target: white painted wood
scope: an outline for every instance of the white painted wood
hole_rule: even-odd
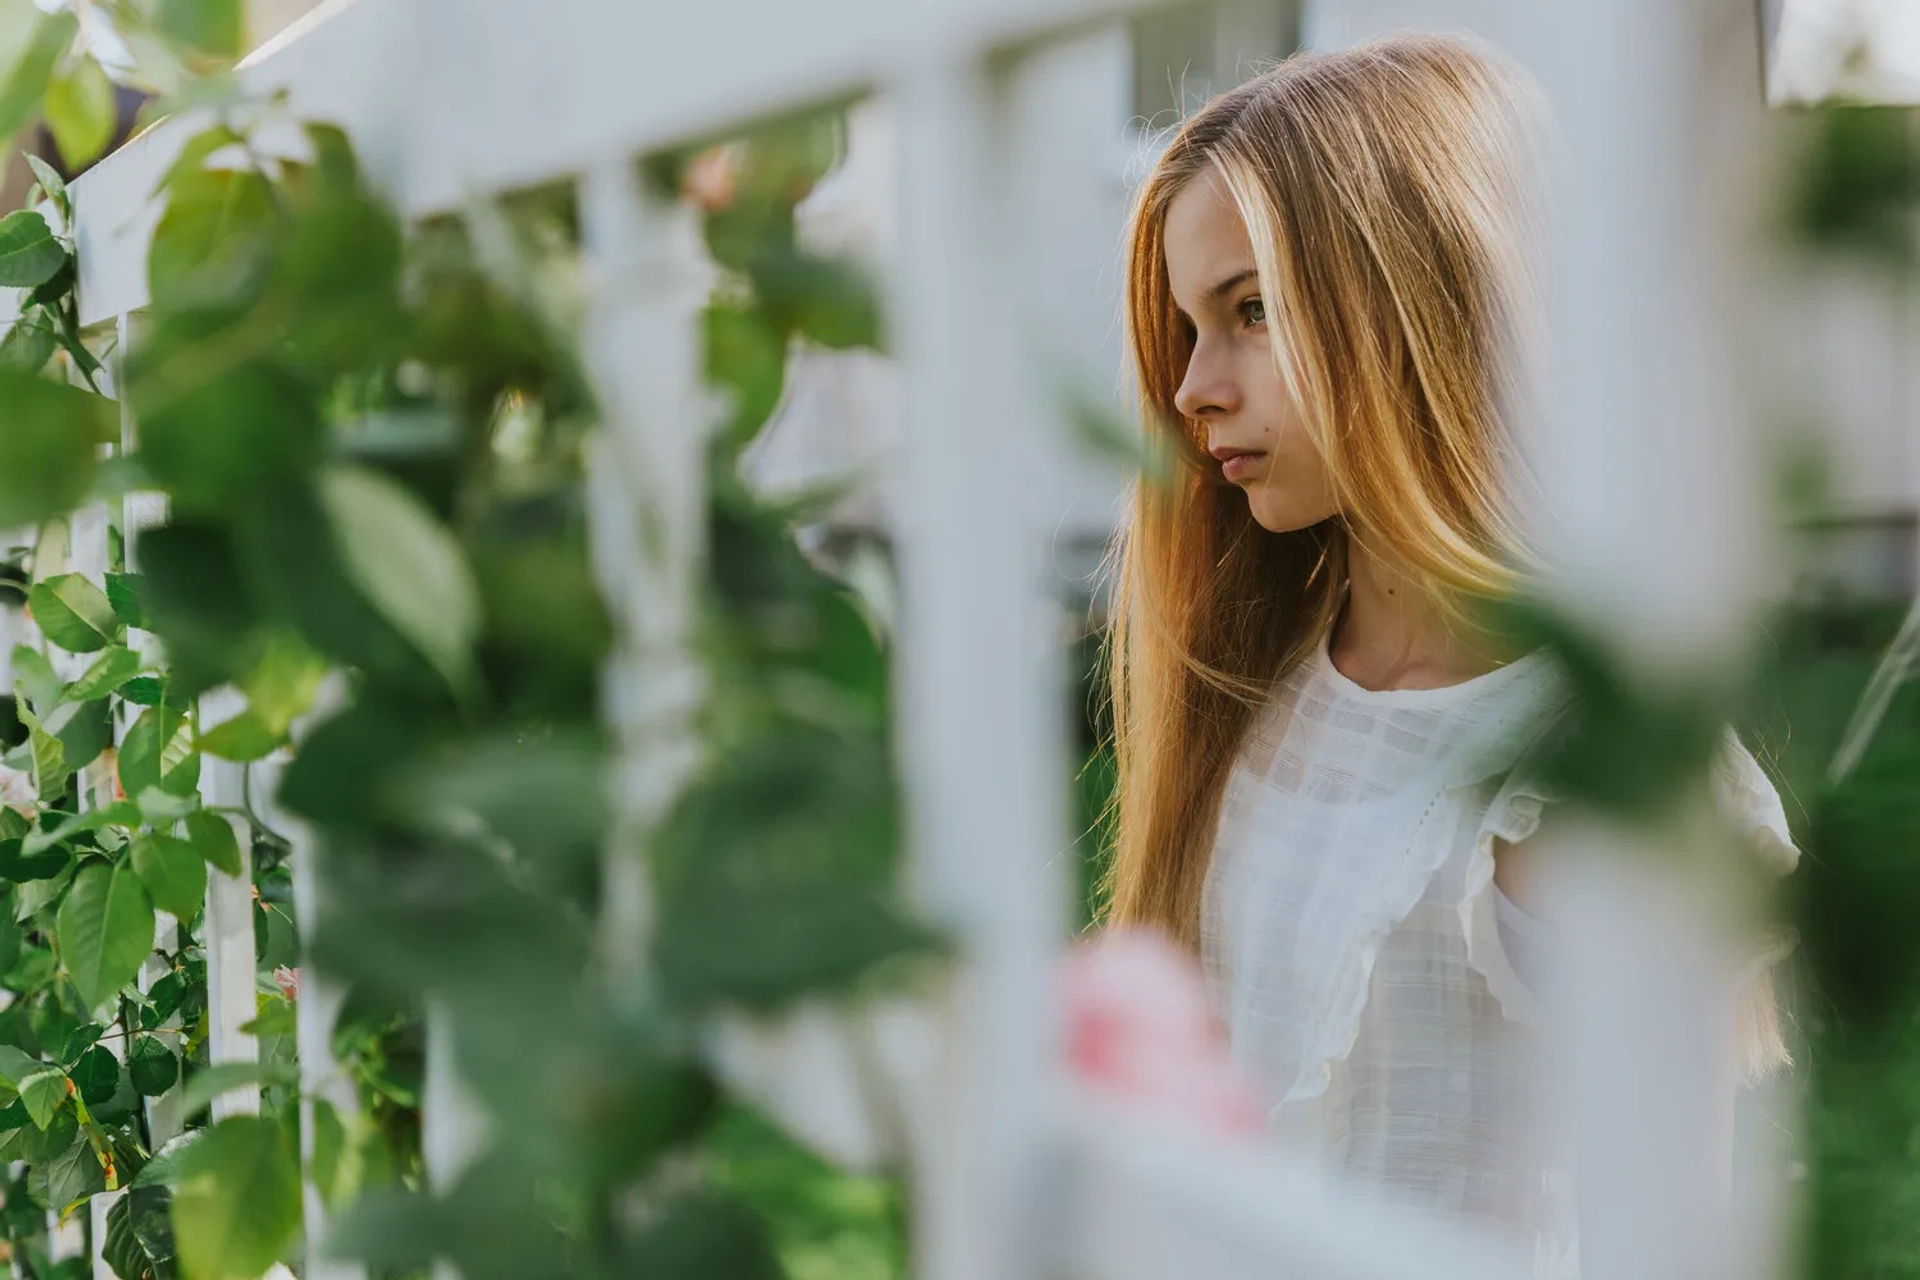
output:
[[[818,0],[802,6],[739,0],[663,8],[584,0],[359,0],[340,5],[250,60],[239,76],[244,85],[264,93],[282,89],[296,114],[341,123],[356,139],[368,170],[410,217],[458,210],[471,195],[532,186],[589,171],[605,157],[638,154],[783,110],[858,94],[930,51],[1010,48],[1144,6],[1137,0]],[[73,184],[82,322],[90,325],[136,311],[146,304],[144,256],[159,210],[150,195],[182,144],[206,120],[185,118],[150,129]],[[0,322],[16,314],[18,291],[4,290]]]
[[[1041,1275],[1047,1178],[1044,1085],[1053,1059],[1049,974],[1066,916],[1057,876],[1065,841],[1062,733],[1065,698],[1054,677],[1052,617],[1039,595],[1040,565],[1030,485],[1046,462],[1034,452],[1056,428],[1026,370],[1020,291],[1008,276],[1019,260],[1018,228],[1006,222],[1005,128],[1036,123],[1010,113],[1006,82],[958,56],[902,66],[895,86],[902,188],[902,251],[897,306],[909,425],[898,554],[903,583],[898,673],[904,712],[903,765],[910,792],[914,883],[920,899],[958,938],[961,957],[944,997],[939,1105],[916,1116],[916,1269],[928,1280],[1027,1279]]]
[[[1054,1273],[1089,1280],[1238,1280],[1266,1276],[1345,1280],[1532,1280],[1532,1259],[1507,1242],[1453,1220],[1429,1215],[1322,1180],[1259,1140],[1231,1140],[1133,1113],[1090,1091],[1070,1089],[1060,1097],[1062,1161],[1055,1171],[1060,1255]]]
[[[105,1259],[104,1252],[107,1231],[106,1224],[107,1216],[113,1205],[125,1195],[125,1190],[96,1193],[89,1201],[89,1221],[92,1256],[91,1269],[92,1280],[122,1280]]]
[[[1574,6],[1538,18],[1534,65],[1550,86],[1562,147],[1553,211],[1553,382],[1543,454],[1550,546],[1560,562],[1559,596],[1645,678],[1709,688],[1736,678],[1763,577],[1765,459],[1734,412],[1724,324],[1711,310],[1711,283],[1728,231],[1709,226],[1703,176],[1710,170],[1701,60],[1709,6],[1626,0],[1600,11]],[[1567,962],[1554,1012],[1556,1102],[1575,1145],[1585,1280],[1663,1280],[1732,1274],[1725,1177],[1734,1064],[1714,1043],[1731,1018],[1725,978],[1733,885],[1716,866],[1699,823],[1644,832],[1596,827],[1569,833],[1551,858],[1546,912],[1565,929]]]
[[[586,335],[589,362],[605,421],[593,447],[588,483],[590,532],[596,574],[612,609],[617,641],[606,678],[606,713],[620,744],[611,782],[616,817],[605,862],[603,945],[620,983],[637,983],[643,968],[650,899],[644,863],[645,840],[701,763],[701,744],[692,722],[705,691],[705,669],[692,647],[704,553],[706,508],[705,448],[714,408],[702,382],[700,314],[714,284],[694,207],[644,191],[633,162],[624,156],[591,169],[580,185],[581,232],[594,292]]]
[[[311,949],[325,907],[318,867],[325,856],[324,845],[311,825],[277,805],[279,784],[290,755],[283,752],[254,766],[255,809],[266,823],[289,839],[294,914],[301,945],[300,984],[296,1008],[296,1040],[300,1088],[302,1195],[306,1280],[364,1280],[365,1270],[357,1264],[328,1258],[326,1248],[327,1210],[313,1173],[317,1128],[314,1109],[319,1102],[331,1107],[351,1135],[360,1119],[361,1104],[355,1084],[333,1056],[333,1030],[346,996],[345,988],[311,964]],[[338,672],[327,676],[311,710],[294,725],[292,739],[297,745],[310,727],[334,715],[345,703],[344,679]]]
[[[233,827],[241,857],[241,875],[230,876],[210,866],[201,938],[207,955],[209,1015],[209,1063],[257,1063],[260,1051],[255,1037],[241,1029],[256,1018],[257,964],[253,918],[254,905],[249,824],[239,813],[246,801],[246,765],[204,757],[199,791],[207,807],[231,811],[220,815]],[[220,724],[243,709],[245,700],[233,689],[224,687],[202,696],[200,703],[201,723]],[[249,1084],[227,1091],[215,1099],[211,1110],[215,1120],[236,1114],[257,1114],[260,1106],[259,1087]]]

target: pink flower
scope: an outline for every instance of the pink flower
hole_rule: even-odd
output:
[[[741,159],[741,148],[735,144],[721,144],[706,149],[694,156],[683,173],[682,182],[683,193],[708,213],[715,212],[731,206],[737,192]]]
[[[1067,1062],[1078,1080],[1134,1107],[1227,1136],[1255,1135],[1264,1129],[1265,1109],[1256,1089],[1231,1060],[1221,1031],[1210,1010],[1198,965],[1189,954],[1154,931],[1132,930],[1109,933],[1076,948],[1065,961],[1063,980]]]
[[[273,976],[285,998],[290,1001],[297,1001],[300,993],[301,971],[296,967],[280,966],[273,971]]]

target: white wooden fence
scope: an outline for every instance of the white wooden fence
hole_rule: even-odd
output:
[[[1050,990],[1064,925],[1064,706],[1040,559],[1050,518],[1021,486],[1069,446],[1062,416],[1033,359],[1050,307],[1021,268],[1067,229],[1040,217],[1052,194],[1105,179],[1106,158],[1070,144],[1086,128],[1046,86],[1047,49],[1101,32],[1143,4],[1124,0],[722,0],[666,5],[620,0],[337,0],[249,60],[246,83],[286,91],[293,112],[345,126],[375,181],[410,219],[464,209],[471,200],[557,180],[578,182],[594,291],[592,360],[609,414],[595,475],[593,534],[620,636],[608,712],[621,740],[621,820],[645,826],[686,767],[685,713],[700,691],[685,641],[698,548],[703,405],[694,341],[703,280],[689,211],[649,203],[630,177],[636,156],[783,111],[873,93],[897,104],[902,254],[890,301],[908,388],[900,667],[916,892],[962,939],[962,959],[904,1087],[916,1201],[916,1273],[926,1280],[1147,1280],[1280,1275],[1318,1280],[1483,1280],[1525,1274],[1524,1263],[1455,1228],[1319,1187],[1271,1154],[1159,1129],[1079,1096],[1057,1076]],[[1692,9],[1673,0],[1620,0],[1558,7],[1564,57],[1544,68],[1567,138],[1558,323],[1566,430],[1553,438],[1558,536],[1588,600],[1653,670],[1705,663],[1731,647],[1746,604],[1758,489],[1737,465],[1694,275],[1687,164]],[[1710,1205],[1696,1138],[1714,1088],[1692,1035],[1709,954],[1687,943],[1702,912],[1646,858],[1627,865],[1573,851],[1584,891],[1570,918],[1585,947],[1566,1024],[1568,1111],[1583,1142],[1590,1278],[1645,1280],[1730,1274],[1732,1234]],[[189,129],[181,122],[140,137],[75,184],[82,323],[138,329],[156,183]],[[245,883],[213,877],[208,905],[216,1057],[249,1059],[254,959]],[[310,984],[299,1008],[304,1084],[337,1089],[326,1051],[333,1000]],[[431,1160],[441,1175],[472,1136],[443,1068],[428,1096]],[[632,963],[646,926],[646,885],[623,877],[607,927],[614,963]],[[664,555],[643,553],[631,519],[641,503],[665,511],[673,537]],[[208,800],[232,804],[240,770],[208,761]],[[296,894],[311,911],[311,844],[296,849]],[[308,1274],[342,1280],[355,1272],[316,1261]],[[258,1106],[240,1090],[221,1109]]]

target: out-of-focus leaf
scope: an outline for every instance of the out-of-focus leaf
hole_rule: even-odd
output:
[[[234,305],[250,300],[264,282],[267,237],[277,220],[274,191],[260,174],[245,170],[209,170],[203,167],[208,154],[239,140],[236,135],[208,132],[191,142],[166,180],[166,208],[156,228],[147,263],[150,292],[157,306]],[[192,348],[174,348],[168,359],[191,359]]]
[[[296,718],[310,709],[327,670],[327,662],[292,633],[282,629],[270,634],[255,666],[240,680],[240,687],[247,697],[250,711],[269,734],[283,737]]]
[[[214,364],[195,376],[195,348],[159,349],[157,343],[136,354],[128,391],[141,425],[140,459],[155,480],[168,489],[181,510],[189,512],[225,512],[244,494],[303,473],[320,457],[321,431],[311,391],[279,367],[256,359],[227,369]]]
[[[61,960],[88,1008],[97,1008],[134,979],[153,945],[154,908],[143,885],[126,858],[107,865],[96,863],[81,868],[58,913],[56,928]]]
[[[20,210],[0,218],[0,285],[21,288],[33,288],[51,278],[67,260],[67,251],[55,238],[42,215],[33,210]]]
[[[156,10],[155,25],[165,36],[210,57],[226,60],[237,59],[244,50],[245,17],[241,0],[159,0]]]
[[[198,1069],[188,1079],[181,1095],[181,1114],[190,1117],[209,1107],[216,1098],[230,1091],[247,1086],[269,1086],[294,1084],[298,1079],[297,1069],[290,1064],[270,1062],[228,1062],[214,1064]]]
[[[37,374],[42,370],[55,351],[57,343],[53,327],[37,308],[24,311],[8,329],[4,338],[0,338],[0,366]]]
[[[213,1126],[200,1141],[181,1153],[173,1183],[172,1219],[179,1256],[186,1274],[194,1280],[255,1280],[278,1260],[297,1235],[301,1213],[298,1163],[280,1125],[255,1116],[232,1116]]]
[[[7,406],[6,431],[0,431],[0,524],[8,527],[36,524],[77,507],[86,494],[97,467],[96,445],[118,437],[118,415],[111,401],[90,392],[48,380],[22,370],[0,367],[0,403]]]
[[[363,468],[335,466],[322,473],[321,498],[331,520],[350,578],[387,619],[427,657],[456,690],[464,690],[472,683],[472,648],[481,617],[479,595],[467,560],[457,541],[417,497],[385,476]]]
[[[42,17],[27,48],[0,84],[0,137],[11,137],[29,122],[40,109],[49,81],[58,62],[72,44],[79,30],[78,19],[71,10],[63,9]]]
[[[187,841],[161,834],[148,834],[136,838],[129,849],[131,861],[155,906],[183,921],[191,921],[205,899],[207,880],[206,863],[198,849]]]
[[[37,583],[29,591],[29,606],[40,629],[55,645],[74,653],[96,652],[124,639],[125,628],[103,590],[82,574],[68,573]]]
[[[114,86],[98,62],[83,54],[68,67],[56,72],[48,84],[44,104],[46,121],[69,171],[78,171],[95,161],[112,142],[117,113]]]
[[[272,730],[255,711],[249,709],[199,735],[198,747],[205,754],[232,761],[252,761],[268,756],[285,742],[285,735]]]

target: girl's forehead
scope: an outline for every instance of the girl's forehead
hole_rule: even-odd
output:
[[[1223,183],[1212,173],[1197,176],[1179,191],[1169,204],[1163,238],[1164,253],[1170,284],[1181,302],[1201,303],[1211,287],[1254,266],[1253,248],[1245,224]]]

